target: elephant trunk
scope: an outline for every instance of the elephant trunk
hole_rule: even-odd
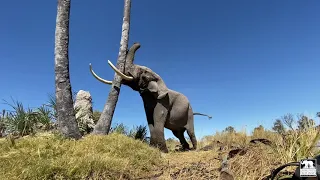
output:
[[[135,52],[141,47],[140,43],[136,42],[136,44],[135,42],[129,50],[126,57],[126,62],[125,69],[129,69],[129,67],[133,64],[134,60]]]

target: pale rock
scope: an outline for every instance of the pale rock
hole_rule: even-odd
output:
[[[76,110],[76,120],[77,118],[79,128],[82,133],[90,133],[93,129],[95,124],[94,123],[93,117],[92,100],[91,94],[87,91],[81,90],[77,93],[75,103],[74,102],[74,107]]]

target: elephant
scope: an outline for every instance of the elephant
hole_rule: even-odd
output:
[[[167,153],[168,149],[166,145],[164,134],[164,128],[171,130],[174,136],[178,138],[184,150],[196,150],[197,148],[197,142],[194,130],[194,115],[198,115],[207,116],[210,120],[212,117],[208,115],[200,113],[194,113],[187,97],[181,93],[168,88],[161,77],[149,68],[144,66],[133,64],[134,57],[136,50],[140,48],[140,43],[134,43],[127,53],[124,71],[124,74],[108,60],[108,63],[111,67],[121,78],[121,84],[129,86],[133,90],[138,92],[142,98],[150,133],[150,145],[158,147],[162,152]],[[106,80],[100,77],[94,72],[90,62],[90,71],[96,79],[108,85],[112,85],[112,81]],[[184,136],[186,130],[194,148],[191,149]]]

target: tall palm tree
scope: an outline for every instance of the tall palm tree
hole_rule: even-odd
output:
[[[70,80],[69,67],[68,47],[69,45],[69,27],[70,5],[70,0],[58,0],[55,36],[55,83],[56,97],[57,119],[58,127],[63,136],[78,139],[82,137],[79,131],[78,126],[76,122],[75,113],[73,106],[72,93]]]
[[[121,85],[121,81],[120,76],[119,76],[115,73],[113,81],[113,86],[112,86],[106,103],[99,119],[95,126],[94,131],[93,129],[93,134],[108,134],[110,130],[114,113],[120,92]],[[131,4],[131,0],[124,0],[124,12],[122,29],[122,33],[120,43],[119,56],[118,54],[117,66],[121,72],[122,71],[126,60],[128,45],[130,26],[130,16]]]

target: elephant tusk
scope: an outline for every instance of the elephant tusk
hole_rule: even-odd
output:
[[[93,71],[91,63],[89,63],[90,71],[95,78],[103,83],[110,85],[112,84],[112,81],[109,81],[104,79],[100,77]]]
[[[108,62],[108,63],[115,72],[124,79],[128,81],[132,81],[133,79],[133,77],[128,76],[124,74],[121,72],[119,72],[121,71],[117,69],[110,61],[109,59]]]

